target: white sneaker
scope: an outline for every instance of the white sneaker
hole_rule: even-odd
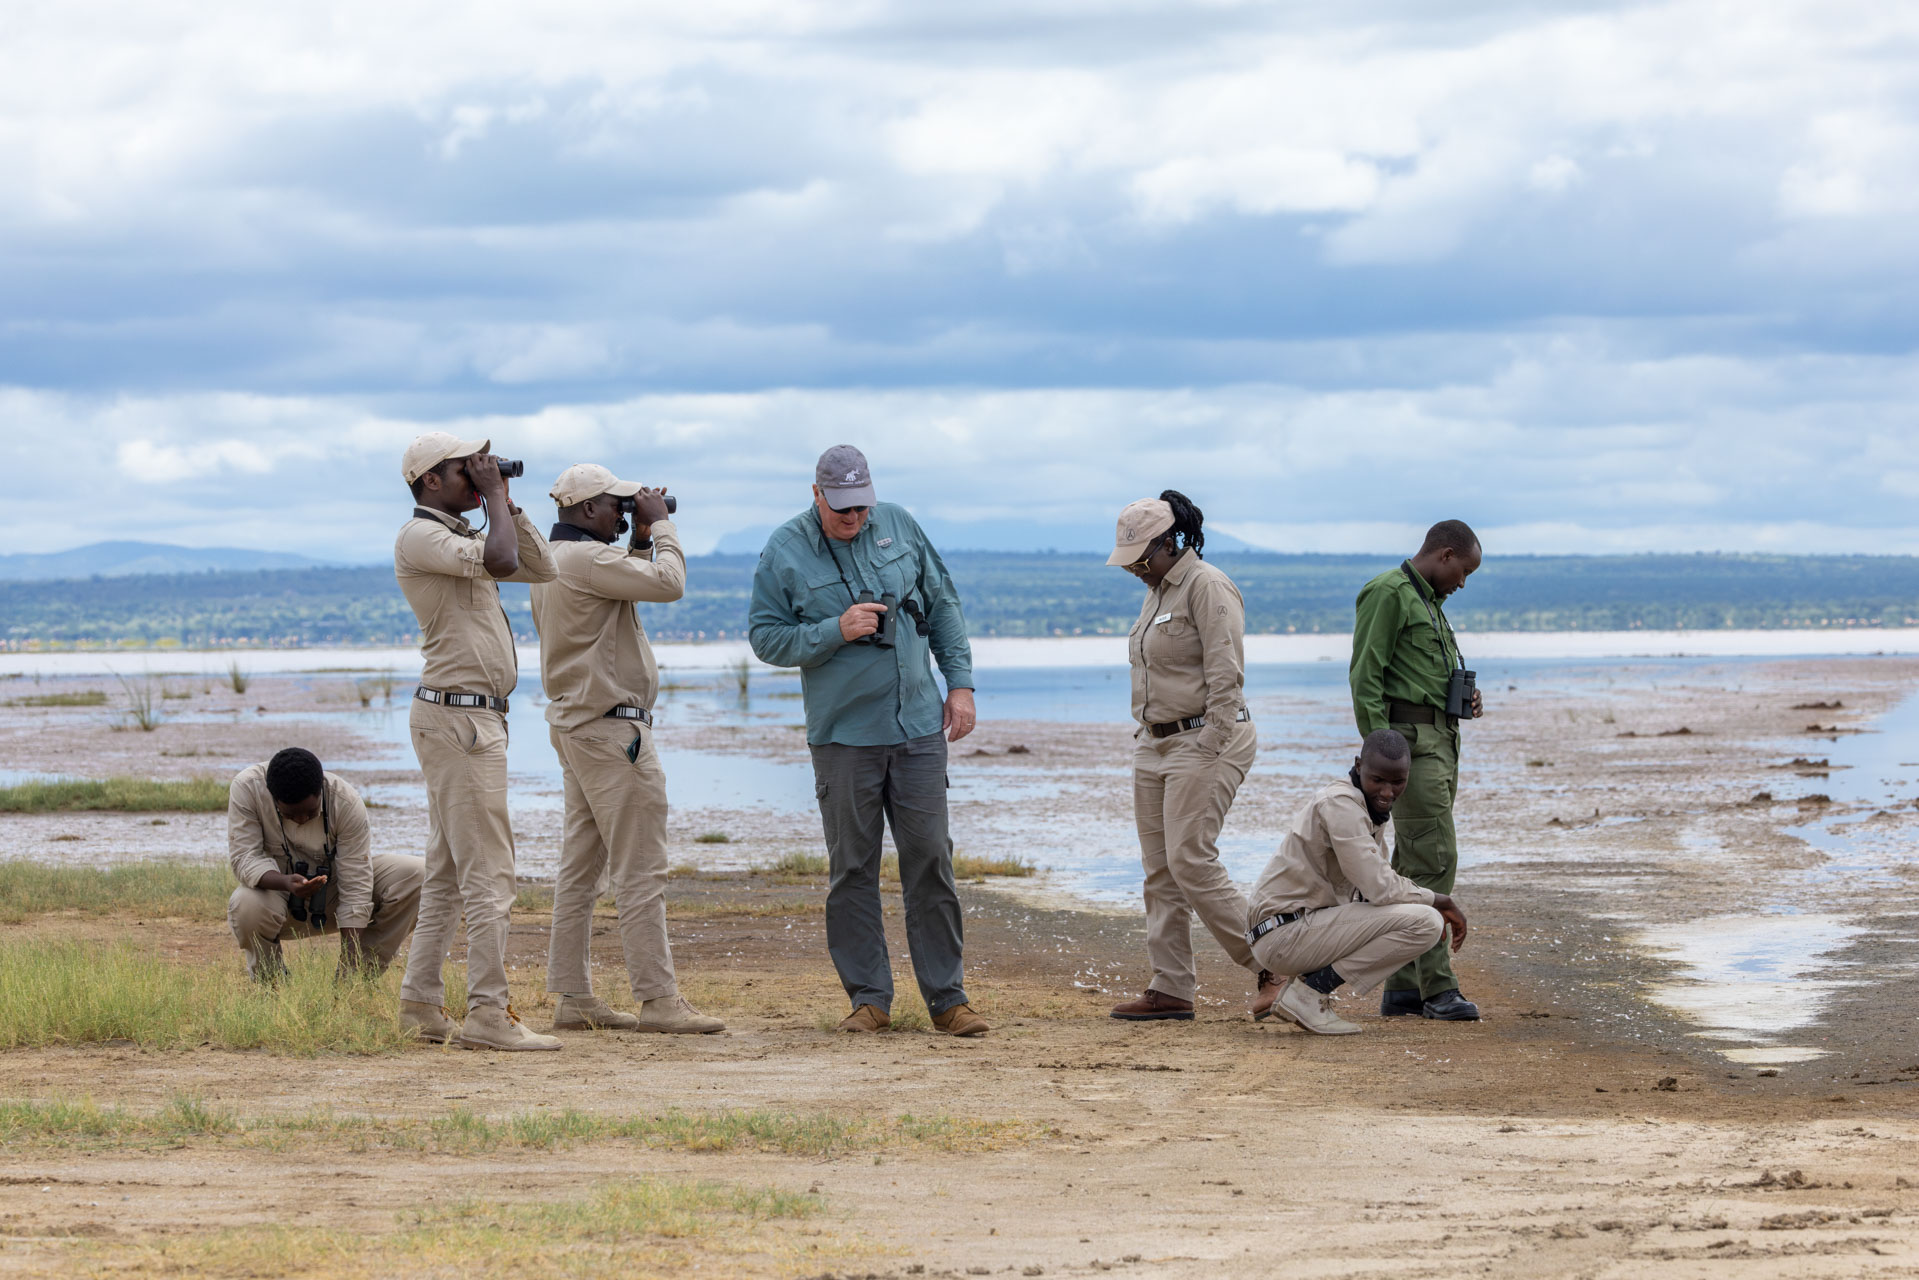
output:
[[[463,1047],[511,1051],[553,1051],[562,1049],[563,1043],[558,1037],[536,1033],[525,1027],[511,1007],[473,1006],[469,1010],[459,1036],[459,1042]]]
[[[1322,1035],[1358,1034],[1363,1028],[1341,1018],[1332,1011],[1333,996],[1318,993],[1301,981],[1293,981],[1286,985],[1274,1002],[1273,1011],[1307,1031]]]
[[[698,1013],[682,995],[676,995],[647,1000],[642,1003],[637,1021],[637,1031],[674,1034],[710,1034],[722,1031],[725,1025],[721,1019]]]

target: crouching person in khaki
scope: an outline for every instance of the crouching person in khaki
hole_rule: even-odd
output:
[[[241,886],[230,896],[227,919],[253,979],[270,982],[285,971],[280,941],[337,932],[340,938],[339,973],[384,972],[414,928],[424,871],[422,859],[394,854],[370,855],[370,834],[364,804],[354,787],[327,771],[310,751],[289,747],[239,773],[230,785],[229,814],[230,864]]]
[[[1403,735],[1386,728],[1368,735],[1347,779],[1323,788],[1295,814],[1285,840],[1255,886],[1248,941],[1261,966],[1275,974],[1292,976],[1269,1011],[1319,1035],[1355,1034],[1362,1029],[1333,1012],[1333,993],[1344,983],[1363,995],[1438,942],[1449,925],[1452,951],[1465,943],[1469,923],[1451,896],[1422,887],[1393,871],[1382,831],[1410,775],[1410,748]]]
[[[549,538],[557,570],[556,580],[531,588],[551,737],[563,770],[566,817],[549,944],[548,991],[560,995],[554,1029],[708,1033],[724,1030],[721,1020],[697,1012],[678,992],[665,923],[667,797],[663,772],[655,748],[651,709],[658,687],[658,669],[634,602],[678,600],[684,591],[685,563],[662,491],[619,480],[605,467],[581,463],[564,471],[550,491],[561,515]],[[621,943],[638,1015],[614,1011],[592,992],[589,958],[593,909],[602,873],[609,878],[617,906]],[[623,507],[634,511],[634,530],[627,548],[612,545],[624,528]]]

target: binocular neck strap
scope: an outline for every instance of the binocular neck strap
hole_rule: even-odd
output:
[[[337,851],[337,839],[331,820],[330,792],[323,777],[322,792],[322,857],[326,865],[334,861]],[[290,871],[294,860],[294,851],[287,833],[285,819],[276,811],[275,815],[281,827],[283,853]]]
[[[1402,562],[1401,570],[1425,606],[1432,627],[1442,646],[1442,655],[1447,653],[1450,628],[1442,626],[1433,602],[1428,596],[1416,572],[1408,562]],[[1465,667],[1455,637],[1450,646],[1449,670],[1455,663],[1459,670]]]

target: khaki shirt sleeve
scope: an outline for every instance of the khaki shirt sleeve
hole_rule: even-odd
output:
[[[1382,856],[1362,804],[1346,799],[1336,799],[1321,806],[1321,818],[1334,855],[1345,877],[1367,902],[1377,905],[1394,905],[1412,903],[1431,905],[1435,896],[1433,892],[1416,884],[1395,872]]]
[[[352,787],[340,782],[337,786],[334,818],[337,843],[334,870],[338,883],[337,920],[341,928],[365,928],[373,915],[373,875],[370,858],[370,828],[364,802]]]
[[[234,875],[240,884],[248,888],[257,888],[262,874],[280,870],[279,864],[266,852],[264,821],[255,807],[256,799],[251,788],[236,785],[230,789],[229,810],[229,860]]]
[[[401,573],[429,574],[465,578],[487,577],[482,542],[479,538],[462,537],[436,520],[420,518],[409,522],[403,530],[396,547],[396,567]]]
[[[1195,584],[1190,612],[1201,639],[1203,677],[1206,685],[1205,725],[1199,730],[1196,741],[1201,748],[1215,754],[1223,750],[1237,729],[1236,718],[1244,702],[1243,675],[1243,602],[1229,583],[1221,579],[1209,577]]]
[[[526,583],[544,583],[554,581],[558,575],[558,568],[550,546],[523,508],[513,515],[517,545],[517,569],[503,581]],[[479,546],[479,539],[474,539],[475,546]]]
[[[651,529],[654,544],[651,558],[644,552],[623,552],[614,546],[597,551],[589,568],[587,586],[592,593],[606,599],[622,601],[665,603],[680,600],[684,593],[686,574],[684,555],[671,522],[663,521],[654,524]]]

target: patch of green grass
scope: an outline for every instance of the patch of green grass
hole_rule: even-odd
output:
[[[397,1051],[411,1043],[397,1025],[398,971],[392,970],[381,978],[337,983],[332,949],[289,948],[287,975],[273,987],[248,980],[237,952],[223,963],[173,961],[133,944],[106,945],[77,941],[0,941],[0,1050],[123,1040],[154,1048],[183,1048],[203,1045],[231,1049],[259,1049],[304,1057],[329,1052],[362,1054]],[[463,1008],[464,991],[449,991],[450,1008]]]
[[[830,865],[827,856],[823,854],[799,851],[792,851],[783,855],[776,861],[763,867],[754,867],[754,874],[762,874],[778,878],[795,878],[824,876],[830,873]]]
[[[82,1100],[24,1100],[0,1102],[0,1142],[10,1146],[94,1147],[174,1144],[196,1137],[283,1151],[304,1138],[354,1153],[379,1150],[465,1155],[517,1150],[566,1151],[584,1144],[622,1142],[677,1152],[760,1152],[820,1158],[859,1152],[923,1149],[951,1152],[990,1150],[1041,1132],[1026,1123],[943,1116],[845,1117],[837,1115],[765,1111],[668,1112],[643,1116],[606,1115],[569,1109],[520,1111],[496,1118],[461,1107],[430,1118],[359,1116],[321,1108],[293,1115],[244,1118],[189,1095],[176,1095],[160,1110],[149,1113]]]
[[[227,809],[229,785],[226,780],[210,778],[158,781],[148,779],[118,776],[101,779],[60,778],[0,788],[0,812],[35,813],[62,811],[116,811],[223,812]]]
[[[394,1230],[359,1233],[274,1225],[152,1237],[138,1242],[88,1241],[69,1248],[89,1274],[136,1272],[164,1276],[252,1277],[266,1275],[350,1280],[397,1274],[446,1275],[509,1275],[535,1278],[676,1273],[724,1257],[772,1262],[782,1271],[793,1270],[795,1257],[803,1253],[809,1263],[851,1252],[857,1247],[810,1227],[797,1239],[796,1226],[816,1215],[824,1203],[816,1194],[715,1182],[650,1176],[601,1186],[584,1197],[557,1201],[466,1200],[409,1208],[396,1215]]]
[[[695,837],[693,842],[703,844],[728,844],[732,842],[730,835],[724,832],[706,832]]]
[[[86,690],[70,692],[26,696],[9,700],[6,705],[15,707],[34,708],[78,707],[94,707],[106,705],[108,699],[106,692],[99,690]]]
[[[99,915],[134,912],[146,917],[188,919],[209,922],[224,921],[227,902],[236,884],[226,863],[157,862],[126,864],[104,869],[50,865],[23,861],[0,861],[0,923],[18,923],[32,916],[62,911]]]
[[[952,858],[952,870],[956,880],[981,880],[988,876],[1027,877],[1035,875],[1037,870],[1033,865],[1018,857],[986,858],[955,852]],[[898,884],[900,879],[897,855],[887,855],[882,859],[881,878],[883,883]]]

